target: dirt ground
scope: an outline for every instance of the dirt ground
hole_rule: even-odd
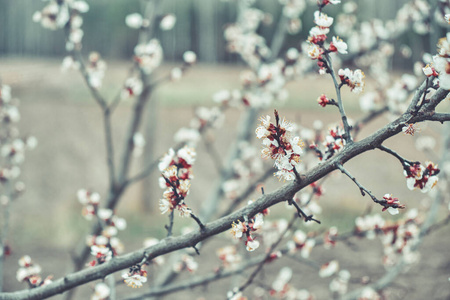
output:
[[[15,291],[26,287],[16,281],[17,260],[27,253],[42,267],[44,276],[52,273],[56,279],[71,270],[71,248],[88,232],[89,224],[80,215],[81,208],[76,199],[76,191],[80,188],[88,188],[99,192],[104,198],[107,185],[105,150],[100,110],[90,98],[77,73],[60,74],[57,60],[42,61],[12,59],[0,61],[0,77],[3,83],[11,85],[13,95],[21,100],[20,108],[21,114],[20,130],[23,135],[35,135],[40,143],[36,149],[27,153],[21,176],[27,187],[26,193],[14,203],[8,240],[13,252],[5,261],[4,291]],[[217,66],[200,66],[190,71],[183,82],[164,87],[154,96],[158,101],[156,142],[153,146],[156,158],[174,144],[173,135],[177,129],[188,124],[192,117],[193,107],[202,104],[211,105],[211,95],[221,87],[239,88],[239,67]],[[427,236],[420,248],[422,254],[420,262],[411,266],[408,272],[399,276],[385,292],[386,299],[450,299],[450,228],[447,226]],[[119,235],[128,251],[142,247],[142,240],[147,237],[164,238],[166,218],[160,215],[157,206],[161,193],[155,176],[127,190],[117,210],[117,215],[127,218],[128,228]],[[423,194],[407,189],[400,165],[392,158],[378,151],[371,151],[349,162],[345,167],[377,195],[392,193],[410,207],[424,207]],[[342,233],[352,229],[354,217],[365,212],[370,199],[362,198],[356,186],[339,174],[334,174],[325,184],[326,193],[320,201],[324,211],[320,218],[323,222],[318,231],[336,224]],[[381,246],[378,240],[368,242],[353,238],[351,246],[340,242],[331,251],[319,247],[313,251],[312,258],[321,264],[338,258],[341,268],[350,270],[354,282],[366,275],[374,282],[386,272],[381,264]],[[315,109],[316,89],[330,89],[329,83],[313,81],[290,87],[292,101],[301,98],[307,104],[287,104],[279,109],[281,114],[292,120],[300,120],[302,124],[311,124],[316,119],[321,119],[326,124],[339,121],[335,111]],[[277,263],[267,266],[258,281],[270,284],[282,266],[291,266],[294,271],[293,285],[307,289],[315,294],[317,299],[329,299],[327,289],[330,279],[322,279],[307,265],[284,258]],[[202,144],[198,150],[198,159],[194,168],[195,176],[189,198],[194,210],[200,208],[213,186],[211,179],[217,175]],[[227,290],[243,281],[244,276],[224,280],[197,288],[172,294],[162,299],[199,299],[224,299]],[[227,112],[225,125],[215,133],[217,151],[224,158],[239,120],[239,111]],[[207,244],[198,260],[200,267],[197,274],[209,272],[220,265],[214,249],[231,242],[225,233],[215,241]],[[122,103],[113,117],[114,140],[117,146],[117,160],[122,148],[121,142],[128,127],[131,103]],[[412,160],[436,159],[415,151],[412,137],[401,135],[386,144]],[[107,93],[120,81],[125,64],[119,62],[109,65],[111,76],[105,84]],[[380,119],[362,131],[361,138],[380,126],[387,123],[387,119]],[[89,284],[77,293],[76,299],[88,299],[93,285]],[[422,128],[422,134],[438,134],[441,127],[435,124]],[[276,219],[286,214],[285,206],[279,205],[271,218]],[[350,102],[349,116],[359,118],[355,103]],[[118,289],[120,300],[131,292],[121,285]],[[281,185],[273,179],[267,183],[266,192]],[[156,268],[149,271],[149,286],[160,270]],[[133,172],[137,171],[145,162],[138,158],[134,163]],[[245,291],[251,300],[254,286]],[[151,191],[143,201],[144,187]],[[192,274],[181,274],[181,278],[189,278]],[[57,295],[50,299],[62,299]]]

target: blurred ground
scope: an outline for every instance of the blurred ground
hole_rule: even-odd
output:
[[[58,60],[7,59],[0,62],[0,77],[3,83],[11,85],[13,96],[21,100],[21,116],[20,129],[22,134],[37,136],[39,143],[37,149],[27,154],[21,177],[28,187],[26,193],[14,204],[9,239],[13,254],[6,259],[5,291],[12,291],[24,288],[15,279],[18,258],[27,254],[43,267],[43,275],[52,274],[57,278],[70,271],[70,250],[86,233],[90,225],[80,215],[81,208],[76,199],[76,191],[80,188],[88,188],[99,192],[104,198],[107,186],[104,141],[100,111],[83,85],[80,75],[75,72],[60,74]],[[200,105],[212,105],[211,95],[222,88],[239,88],[239,67],[196,65],[180,82],[166,84],[154,96],[158,100],[156,157],[174,145],[173,136],[177,129],[188,124],[192,117],[193,107]],[[392,288],[387,290],[390,299],[450,299],[450,259],[448,255],[450,231],[448,227],[436,232],[426,238],[422,246],[422,258],[419,264],[413,265],[408,273],[399,277]],[[424,194],[407,190],[401,167],[395,159],[377,151],[370,151],[346,164],[348,170],[377,195],[391,193],[410,207],[422,208]],[[152,212],[142,211],[142,185],[136,185],[125,194],[117,210],[117,215],[127,218],[128,228],[119,235],[129,251],[140,248],[144,237],[164,238],[167,219],[159,214],[157,204],[161,191],[154,180],[144,182],[155,187],[149,201]],[[322,229],[336,224],[342,233],[353,227],[353,218],[366,210],[371,200],[361,197],[357,188],[346,178],[336,173],[325,184],[326,194],[320,202],[325,212],[318,218],[323,222]],[[316,98],[322,93],[334,94],[330,81],[315,78],[289,85],[290,99],[285,105],[276,107],[282,115],[307,125],[320,118],[326,124],[339,121],[337,112],[332,109],[323,109],[316,104]],[[354,239],[352,245],[338,244],[334,250],[317,249],[311,257],[321,263],[337,258],[343,268],[349,269],[355,279],[368,275],[376,281],[384,272],[381,262],[381,247],[378,241],[359,243]],[[314,271],[305,265],[297,264],[287,258],[266,268],[264,281],[269,283],[284,264],[294,268],[295,275],[292,283],[315,293],[318,299],[327,299],[326,288],[330,279],[318,279]],[[211,179],[217,174],[201,143],[194,169],[195,175],[189,200],[195,210],[200,207],[212,188]],[[223,299],[225,294],[232,286],[228,279],[215,284],[170,296],[163,299],[195,299],[202,295],[207,299]],[[224,158],[239,119],[238,111],[227,112],[225,126],[216,132],[217,150]],[[436,159],[415,151],[413,137],[401,135],[386,144],[412,160]],[[208,244],[197,259],[200,264],[199,272],[215,268],[220,264],[215,255],[215,247],[229,243],[227,235],[223,233],[218,241]],[[105,93],[111,96],[116,92],[128,64],[123,62],[109,63],[109,71],[104,86]],[[130,103],[123,103],[113,116],[114,140],[118,146],[128,127]],[[356,99],[351,94],[345,93],[346,107],[351,118],[359,119]],[[362,131],[360,138],[386,123],[386,119],[380,119]],[[280,218],[288,213],[282,204],[273,210],[271,218]],[[423,126],[421,134],[434,134],[442,128],[436,124],[427,128]],[[77,295],[77,299],[88,299],[91,284]],[[266,192],[281,185],[272,179],[266,186]],[[135,160],[134,171],[143,165],[143,161]],[[171,69],[166,66],[160,72],[161,77]],[[180,230],[180,219],[176,219],[176,229]],[[118,147],[116,153],[120,154],[122,147]],[[152,269],[148,275],[152,281]]]

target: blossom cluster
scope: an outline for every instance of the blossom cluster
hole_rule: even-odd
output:
[[[302,258],[309,258],[310,254],[311,254],[312,250],[316,244],[316,241],[314,237],[309,237],[304,231],[300,230],[296,230],[293,235],[292,240],[288,241],[287,246],[289,250],[290,253],[295,253],[299,251]]]
[[[159,181],[161,188],[166,189],[163,194],[163,199],[160,199],[159,203],[159,207],[162,214],[177,209],[179,210],[180,216],[187,217],[191,216],[191,210],[184,201],[185,197],[188,195],[190,186],[190,181],[193,177],[192,166],[195,161],[196,153],[194,149],[186,146],[176,152],[171,148],[161,160],[158,166],[162,174]]]
[[[258,32],[259,26],[272,22],[272,16],[258,9],[250,7],[249,3],[242,3],[242,17],[238,18],[238,22],[229,25],[225,28],[224,35],[229,53],[238,53],[251,69],[240,72],[243,90],[221,91],[214,97],[217,102],[224,103],[234,106],[242,105],[259,108],[264,108],[268,106],[274,101],[285,101],[289,95],[285,87],[287,81],[306,73],[311,62],[300,55],[298,49],[293,47],[288,49],[284,59],[271,59],[278,56],[277,49],[270,49],[265,40]],[[304,10],[306,6],[304,0],[289,1],[281,0],[280,2],[283,6],[283,20],[288,21],[283,24],[285,32],[294,34],[300,30],[301,23],[298,17]]]
[[[316,216],[322,213],[322,208],[319,203],[320,197],[325,193],[325,189],[320,185],[316,182],[314,182],[308,186],[311,188],[308,191],[296,193],[293,199],[303,211],[306,215],[314,215]],[[294,207],[287,202],[286,203],[288,209],[293,209]],[[305,226],[309,226],[310,222],[306,223],[305,222]]]
[[[338,37],[333,36],[328,48],[324,45],[331,26],[333,23],[334,19],[320,10],[314,13],[314,21],[317,25],[311,29],[309,33],[308,42],[309,42],[308,55],[311,59],[316,60],[319,67],[319,73],[324,74],[331,71],[331,66],[327,65],[330,63],[323,56],[329,53],[336,52],[343,54],[347,54],[348,44]],[[348,85],[351,91],[357,94],[362,93],[364,86],[364,73],[358,69],[354,71],[347,68],[345,69],[340,69],[338,73],[341,81],[341,85]],[[331,101],[323,95],[318,99],[318,103],[323,106],[331,103]],[[322,7],[319,1],[319,7]]]
[[[143,41],[136,45],[134,49],[134,59],[143,72],[150,75],[156,68],[160,66],[163,60],[163,50],[160,41],[154,38],[147,41]],[[150,21],[138,13],[132,13],[134,14],[127,15],[125,21],[128,27],[135,29],[147,29],[150,25]],[[183,55],[184,64],[183,68],[173,68],[170,75],[170,80],[177,80],[181,78],[185,67],[192,65],[196,62],[196,54],[191,51],[186,51]],[[174,14],[167,14],[160,17],[159,21],[160,29],[164,31],[170,30],[176,25],[176,18]],[[142,84],[138,82],[137,78],[131,77],[126,84],[131,95],[135,95],[140,93],[142,89],[141,86]],[[123,95],[126,96],[126,88]]]
[[[383,260],[383,264],[387,267],[393,266],[398,262],[400,258],[403,258],[405,262],[409,264],[417,262],[419,259],[419,254],[414,247],[414,246],[419,238],[420,230],[420,224],[417,215],[417,210],[410,210],[407,215],[405,220],[402,221],[383,228],[383,235],[380,237],[383,244],[384,255]]]
[[[419,238],[421,221],[417,209],[410,209],[403,219],[394,222],[385,220],[378,214],[355,218],[355,225],[356,223],[355,232],[358,236],[363,236],[369,239],[373,239],[377,236],[379,236],[383,245],[384,256],[382,260],[383,264],[388,267],[397,263],[401,257],[404,259],[406,263],[412,263],[418,260],[418,254],[413,247]]]
[[[325,149],[323,150],[315,143],[310,144],[309,148],[314,151],[319,159],[321,160],[325,159],[326,160],[330,159],[335,154],[343,149],[346,143],[344,135],[345,135],[345,130],[341,127],[337,126],[334,128],[330,128],[327,134],[323,140],[322,145]]]
[[[95,217],[98,220],[102,227],[101,235],[89,236],[86,239],[86,244],[91,248],[91,254],[96,258],[89,263],[90,266],[94,266],[108,261],[113,257],[123,252],[124,247],[121,241],[117,237],[118,231],[126,229],[126,220],[115,215],[113,210],[106,208],[99,208],[100,200],[100,194],[82,189],[77,192],[79,202],[83,205],[82,214],[86,219],[91,220]]]
[[[19,101],[18,99],[13,98],[10,86],[4,84],[0,84],[0,183],[1,187],[0,192],[0,203],[2,210],[7,211],[12,202],[16,200],[25,190],[25,184],[20,180],[21,166],[25,159],[25,154],[27,150],[35,149],[38,140],[33,136],[23,137],[20,134],[18,123],[20,120],[20,114],[18,109]],[[2,237],[0,240],[0,259],[4,259],[4,256],[10,254],[10,246],[8,240],[9,238],[7,230],[9,219],[8,214],[4,214],[3,221]]]
[[[134,59],[142,70],[148,74],[152,73],[155,69],[159,67],[162,62],[163,58],[163,50],[160,43],[158,39],[152,39],[145,43],[137,44],[134,50],[135,55]]]
[[[349,86],[351,91],[357,94],[358,94],[362,92],[364,88],[364,76],[365,78],[364,72],[358,69],[354,71],[349,70],[351,69],[345,68],[347,69],[340,69],[338,72],[339,78],[340,76],[341,83]]]
[[[333,226],[334,227],[331,227],[325,232],[324,237],[324,247],[327,249],[329,249],[335,246],[336,244],[336,240],[338,235],[338,231],[337,227]]]
[[[438,72],[439,86],[445,89],[450,90],[450,33],[447,33],[446,37],[440,39],[438,43],[438,54],[433,57],[433,60],[435,72],[431,73],[434,76],[438,75],[433,73]]]
[[[319,276],[323,278],[329,277],[336,273],[338,270],[339,272],[339,263],[337,260],[333,260],[326,263],[321,266],[319,272]]]
[[[147,282],[147,271],[143,270],[141,265],[135,265],[131,267],[127,273],[122,273],[122,277],[126,285],[133,288],[139,288],[143,286],[143,283]]]
[[[194,148],[200,139],[203,132],[208,128],[219,128],[223,123],[224,119],[223,108],[221,107],[198,107],[195,112],[195,117],[191,121],[188,127],[183,127],[178,130],[174,137],[175,142],[184,143]]]
[[[261,229],[264,223],[264,215],[269,214],[267,209],[262,212],[258,213],[253,217],[249,219],[243,220],[245,221],[238,220],[232,223],[231,233],[233,237],[237,239],[241,239],[245,235],[246,239],[245,243],[247,251],[251,252],[255,250],[260,246],[260,242],[255,239],[251,234],[253,232],[259,229]],[[249,204],[253,202],[249,201]]]
[[[89,56],[89,62],[87,66],[86,65],[86,69],[88,76],[88,81],[90,86],[96,89],[100,88],[104,77],[107,66],[104,60],[102,60],[100,54],[97,52],[91,52]]]
[[[52,276],[49,276],[44,279],[39,275],[41,272],[41,267],[33,262],[30,256],[26,255],[19,259],[18,263],[20,267],[16,274],[16,279],[20,282],[24,282],[28,283],[29,287],[33,288],[49,284],[52,282]]]
[[[306,289],[302,289],[298,290],[294,285],[289,283],[293,277],[293,272],[291,268],[287,267],[283,267],[279,272],[277,276],[274,280],[269,291],[270,296],[279,299],[314,299],[313,295],[308,291]]]
[[[419,189],[424,193],[428,192],[437,184],[438,180],[437,176],[440,171],[438,167],[432,162],[426,162],[425,166],[417,162],[417,163],[410,164],[404,161],[404,174],[406,178],[407,187],[411,190]]]
[[[141,79],[135,76],[133,76],[126,79],[122,90],[120,95],[121,99],[125,100],[133,97],[138,96],[142,93],[144,87]]]
[[[224,268],[228,268],[233,269],[239,266],[242,260],[242,259],[241,255],[239,255],[235,246],[226,246],[222,248],[219,248],[216,252],[217,255],[222,262]]]
[[[398,199],[399,198],[392,197],[392,195],[390,194],[386,194],[383,196],[383,200],[382,205],[384,206],[382,210],[383,211],[387,210],[390,214],[395,215],[399,213],[399,210],[397,209],[401,209],[405,208],[405,205],[401,204],[400,203]]]
[[[50,0],[46,6],[40,11],[35,12],[33,16],[33,21],[38,22],[45,28],[53,30],[64,28],[68,28],[68,38],[66,42],[66,49],[71,52],[76,46],[79,50],[81,47],[81,42],[84,33],[81,28],[83,21],[80,13],[85,13],[89,10],[89,6],[85,1],[75,0],[64,0],[62,1]]]
[[[274,175],[284,180],[294,180],[296,177],[295,173],[297,172],[295,168],[300,164],[300,156],[303,152],[302,148],[304,145],[303,141],[297,136],[292,136],[292,132],[294,129],[294,125],[284,119],[280,122],[278,113],[275,109],[275,124],[270,122],[270,116],[260,117],[261,125],[257,127],[255,132],[258,139],[262,139],[264,147],[262,150],[262,158],[270,158],[275,160],[275,166],[278,170]]]
[[[351,276],[350,272],[349,271],[344,269],[345,270],[340,270],[330,283],[329,286],[330,291],[334,294],[341,295],[345,295],[347,292],[349,283]]]
[[[304,0],[297,0],[293,1],[289,0],[278,0],[283,5],[282,10],[283,16],[288,19],[287,26],[287,32],[290,34],[297,34],[301,29],[302,25],[301,21],[299,17],[304,11],[306,7],[306,4]]]
[[[134,29],[144,29],[150,26],[150,21],[142,16],[141,14],[137,13],[132,13],[134,14],[127,15],[125,21],[126,25],[131,28]],[[173,29],[176,23],[176,18],[174,14],[166,14],[160,18],[160,22],[159,24],[161,29],[166,31],[169,30]]]
[[[416,89],[418,81],[416,77],[408,74],[404,74],[400,79],[394,80],[394,83],[389,87],[387,89],[385,94],[389,111],[395,114],[398,114],[406,109],[409,104],[407,100],[408,100],[411,93]]]
[[[308,49],[308,56],[313,60],[318,60],[317,64],[319,67],[319,73],[322,74],[326,73],[331,66],[328,66],[326,61],[323,55],[328,53],[337,52],[343,54],[348,54],[347,48],[348,48],[347,44],[343,40],[338,37],[333,36],[331,41],[326,48],[325,42],[331,26],[333,24],[334,18],[330,17],[326,14],[320,10],[319,10],[314,13],[314,21],[316,26],[312,28],[309,32],[308,41],[309,42]]]
[[[179,273],[183,271],[184,270],[186,270],[191,273],[195,272],[198,268],[198,264],[191,255],[186,254],[182,256],[180,261],[173,265],[173,270],[177,273]]]
[[[19,166],[24,162],[26,150],[30,150],[35,148],[37,144],[37,140],[34,136],[24,137],[20,137],[20,133],[17,126],[20,119],[20,114],[18,108],[19,101],[11,96],[11,88],[7,85],[0,85],[0,122],[1,126],[0,133],[0,182],[4,184],[9,183],[14,186],[12,195],[3,194],[10,200],[11,200],[20,194],[25,188],[24,183],[17,181],[21,171]]]
[[[252,146],[249,142],[245,141],[241,141],[238,145],[239,151],[239,155],[233,161],[231,167],[232,171],[232,176],[223,183],[222,189],[227,199],[235,199],[245,191],[251,183],[251,179],[255,177],[255,175],[263,173],[263,166],[262,162],[260,158],[257,154],[259,150],[254,146]]]
[[[91,296],[90,300],[108,300],[111,293],[111,291],[108,285],[102,282],[100,282],[96,284],[94,288],[94,292]]]
[[[242,11],[242,16],[238,23],[229,25],[225,28],[224,35],[226,41],[228,42],[227,47],[228,51],[238,53],[241,55],[242,59],[252,67],[259,65],[264,58],[268,58],[270,55],[270,48],[267,46],[263,37],[257,34],[257,30],[262,22],[267,22],[268,16],[261,10],[254,8],[247,8]]]

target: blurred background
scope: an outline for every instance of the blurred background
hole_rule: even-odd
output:
[[[178,22],[173,30],[157,34],[163,47],[166,61],[180,61],[183,53],[188,49],[197,53],[200,62],[215,63],[240,63],[239,59],[234,55],[227,53],[223,36],[223,28],[236,20],[236,6],[235,1],[214,0],[167,0],[162,2],[162,12],[175,13]],[[43,7],[43,3],[39,1],[15,0],[16,1],[0,0],[0,56],[5,57],[65,57],[64,35],[62,31],[53,32],[42,28],[32,21],[32,14]],[[83,16],[84,22],[83,28],[88,28],[83,38],[84,52],[96,51],[108,59],[127,59],[131,57],[138,37],[138,31],[126,27],[124,20],[128,14],[139,12],[141,8],[141,2],[136,0],[97,0],[89,1],[90,11]],[[358,18],[362,20],[379,19],[383,21],[393,19],[400,8],[408,1],[404,0],[393,1],[387,0],[369,1],[355,1],[358,5]],[[411,31],[394,42],[398,45],[405,44],[414,49],[412,57],[406,59],[397,53],[394,60],[397,67],[408,68],[412,62],[418,60],[423,52],[429,52],[431,46],[436,44],[437,39],[428,35],[419,35]],[[270,43],[281,11],[278,1],[270,0],[259,0],[254,6],[273,15],[273,24],[261,27],[259,33]],[[316,9],[314,5],[310,5],[302,16],[303,29],[297,34],[289,36],[284,46],[284,50],[297,45],[307,37],[313,18],[313,13]],[[338,6],[326,8],[330,15],[335,15],[343,6]]]
[[[39,142],[38,147],[28,153],[22,168],[21,180],[26,184],[26,193],[13,204],[8,242],[12,253],[6,260],[5,291],[11,291],[26,288],[15,279],[18,258],[28,253],[42,267],[44,276],[51,273],[57,278],[71,270],[71,249],[89,232],[90,224],[80,216],[81,207],[76,198],[76,191],[83,187],[98,192],[106,199],[107,174],[101,113],[79,74],[74,71],[61,73],[60,66],[65,53],[64,32],[47,30],[32,21],[33,14],[44,6],[46,2],[23,0],[0,0],[0,81],[11,86],[13,97],[20,100],[21,121],[19,125],[22,134],[36,136]],[[223,34],[224,27],[236,19],[235,1],[207,0],[164,0],[162,11],[176,14],[177,23],[171,31],[156,33],[162,44],[165,63],[155,75],[167,75],[173,67],[179,65],[186,50],[197,52],[198,61],[179,82],[171,82],[161,86],[153,95],[150,115],[152,127],[156,134],[152,149],[154,159],[176,144],[172,137],[179,128],[188,125],[199,105],[213,106],[212,95],[221,89],[237,89],[241,87],[240,72],[246,68],[238,56],[227,52]],[[141,2],[130,0],[93,0],[88,2],[90,9],[84,16],[83,53],[86,57],[92,51],[98,51],[109,65],[101,92],[110,97],[121,88],[130,65],[139,32],[126,26],[124,20],[128,14],[140,11]],[[127,219],[128,228],[119,234],[127,251],[142,247],[142,239],[148,237],[164,238],[167,216],[161,216],[157,204],[162,192],[157,183],[157,173],[126,192],[117,210],[118,215]],[[423,248],[426,257],[397,283],[392,299],[424,299],[433,294],[436,299],[448,299],[448,246],[448,227],[427,238]],[[395,159],[380,152],[372,151],[346,164],[347,169],[378,196],[388,192],[402,199],[409,206],[424,209],[428,203],[420,192],[407,190],[401,167]],[[326,194],[321,201],[324,211],[320,218],[324,227],[336,225],[342,233],[353,228],[354,218],[372,209],[375,213],[381,209],[369,206],[370,200],[362,197],[353,183],[336,172],[325,183]],[[289,99],[276,107],[288,119],[309,126],[318,118],[326,125],[341,120],[335,111],[318,106],[316,100],[321,93],[334,94],[334,86],[329,78],[313,77],[288,84]],[[373,275],[375,279],[385,272],[380,262],[382,249],[378,241],[361,245],[338,245],[334,251],[319,250],[313,257],[322,263],[339,256],[343,258],[344,266],[356,268],[355,276]],[[412,55],[405,56],[398,50],[392,60],[393,72],[400,75],[404,71],[412,74],[413,64],[426,52],[434,52],[439,33],[420,35],[411,30],[394,41],[395,46],[408,45]],[[189,200],[194,210],[200,208],[212,189],[211,179],[217,176],[205,147],[200,145],[194,170],[195,175]],[[392,19],[406,0],[393,1],[389,0],[367,1],[357,1],[359,6],[358,19],[378,18],[384,20]],[[227,157],[227,148],[238,129],[239,111],[227,111],[225,125],[210,136],[216,143],[216,150],[221,157]],[[437,160],[438,154],[425,154],[415,149],[415,137],[400,135],[385,144],[411,159],[423,161],[428,159]],[[121,142],[128,127],[131,102],[123,102],[112,117],[118,160],[123,149]],[[312,25],[315,6],[311,4],[301,18],[304,27],[298,34],[288,36],[281,53],[305,40]],[[274,0],[259,0],[255,6],[273,15],[273,24],[261,27],[260,32],[270,43],[280,12],[280,5]],[[209,261],[200,268],[205,270],[219,264],[214,246],[230,243],[225,233],[205,251],[199,262]],[[357,97],[346,89],[343,94],[349,116],[357,120],[362,116]],[[303,284],[324,297],[320,292],[327,283],[321,279],[317,281],[301,271],[302,265],[297,273]],[[230,286],[226,283],[215,290],[195,289],[192,299],[207,294],[221,298]],[[435,149],[440,149],[439,137],[442,128],[439,124],[422,125],[422,134],[428,134],[439,140]],[[360,139],[388,122],[388,118],[381,118],[361,131]],[[135,158],[133,172],[139,171],[149,158]],[[285,217],[286,211],[283,204],[273,210],[273,218]],[[191,222],[176,217],[176,232]],[[267,184],[268,191],[281,186],[277,179],[270,179]],[[79,299],[86,299],[92,291],[92,285],[87,285]],[[366,253],[365,264],[356,263],[354,258],[362,252]],[[336,15],[341,7],[329,8],[330,16]],[[370,89],[373,79],[367,78],[366,85]],[[180,293],[166,298],[179,299]],[[272,107],[263,113],[272,114]]]

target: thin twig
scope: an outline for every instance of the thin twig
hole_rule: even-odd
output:
[[[336,75],[334,69],[333,70],[331,59],[329,53],[325,53],[324,55],[327,65],[327,69],[331,76],[333,80],[336,92],[337,98],[337,103],[343,124],[345,133],[346,134],[345,139],[346,143],[348,144],[352,142],[351,133],[350,131],[351,129],[348,123],[348,121],[344,108],[341,95],[340,89],[342,85],[338,83]]]
[[[390,154],[396,158],[401,162],[402,166],[405,166],[405,163],[409,164],[411,166],[419,162],[416,162],[410,161],[404,158],[394,151],[393,150],[382,145],[381,144],[378,148],[381,150]]]
[[[317,222],[315,223],[321,224],[321,222],[313,217],[313,215],[307,215],[293,199],[291,199],[288,201],[289,205],[293,205],[296,208],[298,216],[304,219],[305,222],[312,221]]]
[[[114,190],[115,189],[116,181],[115,173],[114,154],[114,147],[112,135],[111,122],[111,118],[109,109],[104,109],[103,112],[103,116],[105,135],[105,140],[107,157],[107,161],[109,177],[110,190]]]
[[[380,201],[367,189],[358,182],[355,177],[350,174],[343,166],[342,164],[336,164],[339,170],[348,177],[357,185],[360,190],[362,196],[364,196],[367,194],[370,196],[375,203],[379,203]]]
[[[149,85],[145,85],[144,89],[137,100],[133,110],[133,113],[130,125],[127,133],[125,149],[124,148],[122,159],[122,163],[118,177],[118,181],[122,184],[127,181],[128,171],[130,166],[131,160],[131,155],[134,149],[134,145],[133,138],[138,129],[141,124],[145,105],[152,93],[152,89]],[[148,77],[142,71],[142,81],[146,84]]]
[[[174,210],[172,210],[169,215],[169,223],[168,227],[167,224],[165,227],[167,231],[167,237],[173,236],[172,235],[172,233],[174,221]]]
[[[205,227],[205,226],[197,216],[191,212],[190,214],[191,218],[195,220],[200,228],[201,231],[203,231]]]

